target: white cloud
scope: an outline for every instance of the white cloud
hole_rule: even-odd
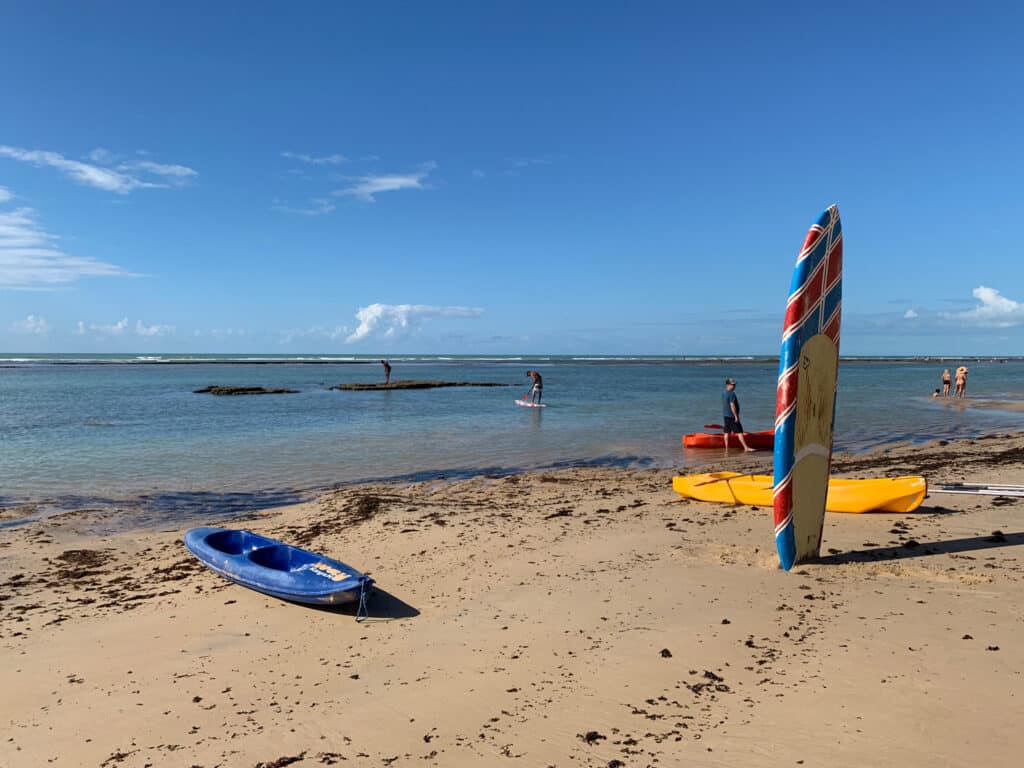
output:
[[[544,157],[538,157],[534,158],[530,158],[518,159],[513,161],[513,166],[517,168],[522,168],[541,165],[549,165],[553,162],[551,159]]]
[[[7,202],[13,199],[14,195],[6,187],[0,186],[0,203]]]
[[[459,307],[439,307],[423,305],[388,305],[376,303],[359,309],[356,314],[359,324],[356,330],[345,338],[346,343],[359,342],[371,336],[386,338],[400,338],[416,332],[425,320],[441,317],[478,317],[484,312],[481,308]]]
[[[919,317],[918,313],[914,309],[909,309],[903,314],[904,319],[915,319]]]
[[[973,309],[955,313],[942,313],[942,318],[961,322],[965,325],[994,328],[1005,328],[1024,324],[1024,305],[1018,302],[1002,296],[998,290],[984,286],[980,286],[972,290],[972,294],[980,303]]]
[[[176,329],[175,325],[163,324],[145,325],[141,320],[137,320],[133,331],[127,316],[112,324],[85,323],[84,321],[78,321],[73,332],[76,336],[90,334],[98,337],[121,336],[132,333],[142,337],[156,337],[176,334]]]
[[[102,324],[86,324],[79,320],[73,333],[76,335],[84,335],[88,332],[101,337],[123,335],[130,325],[127,316],[113,324],[104,325]]]
[[[485,171],[478,169],[473,169],[471,173],[476,178],[484,178],[486,175]]]
[[[113,163],[115,158],[111,152],[104,148],[95,148],[89,152],[86,156],[90,161],[101,165],[105,165]]]
[[[54,152],[35,150],[25,150],[0,144],[0,155],[36,165],[53,167],[63,172],[79,183],[120,194],[126,194],[137,188],[157,186],[140,180],[114,170],[90,164],[68,159]]]
[[[509,166],[503,173],[509,176],[519,176],[529,169],[540,166],[547,166],[553,164],[553,159],[548,157],[532,157],[512,159],[509,160]]]
[[[37,222],[35,212],[29,208],[22,207],[9,211],[0,211],[0,287],[25,288],[70,283],[84,277],[103,276],[133,276],[118,266],[89,258],[68,255],[55,246],[57,237],[44,231]]]
[[[210,336],[217,339],[231,338],[236,336],[241,337],[246,335],[246,331],[243,329],[226,328],[226,329],[196,330],[193,334],[198,337]]]
[[[285,151],[280,154],[286,158],[294,160],[310,165],[337,165],[347,162],[347,158],[340,154],[335,154],[317,157],[302,153],[297,153]]]
[[[351,186],[335,191],[334,195],[355,197],[366,202],[374,202],[377,194],[408,189],[426,189],[424,181],[437,166],[435,162],[429,162],[421,166],[420,170],[414,173],[404,174],[391,174],[356,177],[349,179],[353,182]]]
[[[298,208],[281,204],[275,201],[274,207],[279,210],[302,215],[311,216],[323,215],[333,212],[336,207],[332,201],[322,198],[313,198],[306,207]]]
[[[198,172],[191,168],[177,164],[164,164],[146,160],[129,163],[118,166],[119,170],[140,170],[154,175],[161,176],[173,182],[179,182],[189,178],[197,176]]]
[[[24,320],[13,323],[11,327],[15,332],[39,335],[47,335],[49,328],[46,318],[30,314]]]
[[[178,165],[167,165],[146,161],[139,161],[121,165],[116,168],[103,166],[113,160],[112,154],[102,149],[96,149],[89,153],[90,163],[69,159],[56,152],[40,150],[29,150],[0,144],[0,156],[26,162],[39,167],[52,167],[62,172],[77,182],[88,186],[123,195],[142,188],[165,188],[173,184],[178,185],[186,178],[198,175],[193,169]],[[163,180],[158,182],[145,180],[126,171],[138,171],[159,177]]]
[[[175,325],[159,324],[148,326],[144,325],[141,320],[137,320],[135,331],[136,335],[147,337],[153,337],[169,335],[173,335],[176,330]]]
[[[128,318],[126,317],[111,325],[90,326],[91,329],[105,335],[121,335],[128,327]]]

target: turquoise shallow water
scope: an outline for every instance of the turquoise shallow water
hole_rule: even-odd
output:
[[[144,508],[152,518],[219,513],[281,503],[335,484],[373,479],[451,477],[583,464],[693,466],[723,453],[683,451],[680,435],[721,420],[720,393],[726,375],[737,378],[744,425],[749,431],[772,428],[777,362],[769,359],[694,361],[658,358],[472,358],[392,357],[392,379],[506,382],[508,387],[355,392],[329,391],[330,384],[382,381],[380,363],[350,358],[215,357],[161,358],[0,355],[0,508],[35,502],[45,508]],[[837,450],[860,450],[895,441],[965,436],[1024,428],[1024,413],[971,407],[930,397],[946,364],[930,362],[862,362],[845,360],[841,363],[835,439]],[[968,393],[972,399],[1024,400],[1024,361],[971,362]],[[210,384],[285,387],[300,390],[294,395],[215,397],[191,392]],[[527,368],[536,368],[544,375],[546,410],[518,408],[512,401],[528,390]]]

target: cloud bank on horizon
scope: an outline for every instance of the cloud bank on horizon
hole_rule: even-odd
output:
[[[298,341],[315,341],[350,344],[378,341],[389,342],[420,336],[428,322],[445,318],[477,319],[483,315],[484,309],[476,307],[373,303],[358,309],[355,316],[359,323],[354,331],[347,325],[315,325],[299,330],[293,329],[278,333],[278,342],[286,345]],[[918,325],[954,325],[964,328],[1006,328],[1024,326],[1024,304],[1004,296],[996,289],[980,285],[971,292],[979,302],[974,308],[959,312],[931,312],[909,309],[902,316],[903,320]],[[168,338],[178,335],[178,327],[172,323],[147,324],[137,319],[133,327],[127,316],[113,323],[78,321],[70,333],[75,336],[106,340],[118,338]],[[17,335],[41,337],[51,335],[54,329],[45,316],[33,313],[7,324],[8,330]],[[251,332],[241,328],[229,329],[194,329],[187,332],[195,338],[206,337],[223,340],[250,336]],[[2,249],[0,249],[0,274],[2,274]]]
[[[1024,324],[1024,304],[1018,302],[1001,295],[1000,291],[990,287],[980,286],[972,290],[973,297],[979,301],[978,305],[972,309],[955,313],[941,313],[944,319],[956,321],[967,326],[972,326],[992,328],[1006,328],[1018,326]]]
[[[157,337],[175,335],[176,327],[170,324],[159,324],[147,325],[140,320],[137,320],[133,329],[127,316],[116,322],[108,324],[90,323],[83,321],[78,321],[72,333],[78,336],[84,336],[88,335],[98,339],[127,336],[133,334],[140,337]],[[46,324],[45,319],[41,318],[42,324]]]
[[[356,315],[360,325],[344,339],[346,343],[354,343],[373,338],[393,339],[405,337],[417,333],[424,323],[431,319],[445,317],[474,318],[483,315],[483,309],[479,308],[456,306],[440,307],[436,306],[407,304],[393,305],[375,303],[358,309]]]
[[[37,335],[45,336],[49,330],[48,322],[45,318],[30,314],[23,320],[12,323],[11,328],[15,333]]]

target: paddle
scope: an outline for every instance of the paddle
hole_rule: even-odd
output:
[[[942,484],[929,488],[929,492],[959,494],[989,495],[1015,497],[1024,497],[1024,486],[1019,485],[999,484],[965,483],[956,482],[947,484]]]
[[[943,484],[937,487],[944,488],[995,488],[1011,490],[1017,490],[1024,491],[1024,485],[1020,485],[996,483],[981,483],[959,482],[953,482],[951,483]]]

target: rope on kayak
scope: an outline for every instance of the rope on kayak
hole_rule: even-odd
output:
[[[356,621],[360,622],[369,617],[367,605],[367,584],[370,580],[364,577],[360,582],[360,591],[358,605],[356,613]]]

